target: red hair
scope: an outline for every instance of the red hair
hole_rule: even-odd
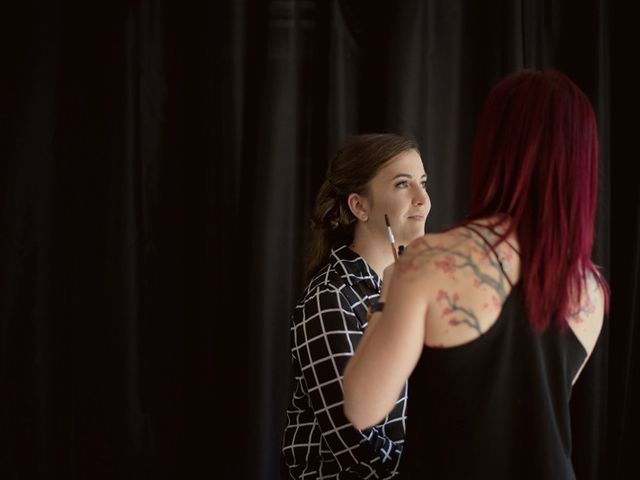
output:
[[[591,260],[597,199],[598,175],[598,137],[594,111],[586,95],[565,75],[556,71],[532,71],[526,70],[507,77],[492,89],[480,118],[473,148],[471,209],[467,221],[499,214],[508,214],[512,222],[500,241],[515,230],[520,244],[522,280],[530,324],[540,332],[548,327],[553,316],[562,331],[566,328],[570,298],[580,298],[586,288],[587,274],[593,274],[604,291],[606,308],[608,308],[608,289],[605,281]]]

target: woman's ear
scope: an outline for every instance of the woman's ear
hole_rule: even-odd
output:
[[[359,220],[364,222],[368,221],[369,215],[369,207],[368,202],[366,198],[355,193],[351,193],[347,199],[347,203],[350,210],[355,217]]]

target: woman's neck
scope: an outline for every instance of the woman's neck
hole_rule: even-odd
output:
[[[353,243],[348,247],[362,257],[367,263],[377,274],[381,278],[385,268],[394,262],[391,244],[386,236],[379,238],[372,234],[368,234],[365,240],[364,235],[359,235],[356,232]]]

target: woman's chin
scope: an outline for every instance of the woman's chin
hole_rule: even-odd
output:
[[[417,228],[413,228],[402,240],[398,240],[397,243],[399,245],[407,245],[413,241],[425,235],[424,226],[421,229]]]

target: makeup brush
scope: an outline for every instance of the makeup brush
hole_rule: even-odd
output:
[[[384,215],[385,221],[387,228],[388,235],[391,245],[394,261],[398,261],[398,257],[395,244],[395,240],[391,228],[387,214]]]

